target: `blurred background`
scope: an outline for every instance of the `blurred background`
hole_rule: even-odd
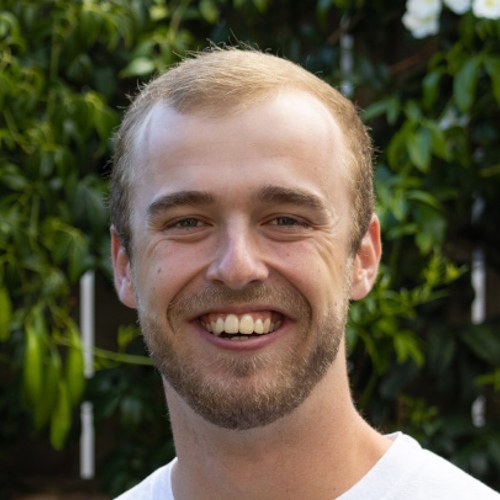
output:
[[[400,428],[497,490],[500,485],[500,0],[162,0],[0,0],[0,499],[109,499],[131,486],[174,455],[160,379],[146,355],[133,312],[118,304],[111,282],[106,200],[113,132],[126,105],[139,86],[190,52],[214,44],[247,43],[295,61],[336,87],[356,102],[373,136],[377,152],[375,166],[377,209],[383,228],[384,247],[383,264],[375,291],[364,301],[353,304],[347,332],[353,396],[366,419],[386,433]]]

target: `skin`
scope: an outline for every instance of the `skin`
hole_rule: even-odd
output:
[[[137,136],[136,153],[141,169],[135,180],[132,201],[133,262],[129,258],[112,229],[112,251],[116,290],[123,304],[137,309],[154,360],[161,365],[161,346],[168,341],[168,348],[218,394],[239,404],[260,394],[268,394],[272,380],[284,386],[292,380],[292,366],[303,362],[326,336],[338,336],[339,351],[298,404],[265,424],[233,429],[201,414],[164,376],[165,390],[179,462],[172,473],[175,499],[297,499],[332,500],[350,488],[374,465],[391,443],[366,424],[358,414],[351,401],[344,353],[343,324],[348,299],[358,300],[371,291],[381,254],[379,224],[375,215],[356,255],[350,255],[349,244],[352,217],[345,170],[341,160],[342,136],[332,114],[310,94],[288,90],[243,113],[215,118],[180,114],[165,106],[155,106]],[[279,327],[271,334],[239,342],[221,339],[207,332],[202,323],[207,314],[224,317],[228,314],[280,317]],[[221,290],[221,299],[210,299],[212,290]],[[292,299],[283,301],[276,290]],[[338,322],[339,331],[326,326]],[[289,353],[298,354],[291,364]],[[148,327],[155,322],[156,334]],[[189,299],[200,294],[199,302]]]

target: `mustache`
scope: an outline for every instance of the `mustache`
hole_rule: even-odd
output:
[[[240,290],[232,290],[226,287],[214,285],[208,285],[203,289],[194,293],[181,292],[169,305],[167,311],[167,317],[171,321],[181,318],[190,318],[198,316],[207,310],[216,309],[231,306],[258,304],[264,303],[282,310],[291,312],[295,315],[310,317],[313,312],[308,302],[300,292],[292,287],[286,287],[261,283],[246,287]]]

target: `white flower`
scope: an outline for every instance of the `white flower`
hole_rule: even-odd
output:
[[[500,19],[500,0],[474,0],[472,8],[475,16],[478,17],[493,19]]]
[[[439,32],[439,14],[432,14],[425,17],[417,16],[412,13],[408,11],[403,15],[402,21],[404,25],[412,34],[416,38],[423,38],[429,35],[433,35]]]
[[[407,12],[413,16],[424,19],[433,16],[437,16],[441,13],[442,5],[441,0],[408,0],[406,4]]]
[[[471,0],[443,0],[444,4],[451,10],[456,14],[463,14],[469,10],[470,10],[471,6]]]

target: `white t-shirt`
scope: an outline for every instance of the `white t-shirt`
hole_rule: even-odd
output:
[[[393,440],[391,447],[366,475],[350,489],[336,500],[500,500],[500,495],[447,461],[420,446],[414,439],[400,432],[387,436]],[[116,500],[174,500],[171,483],[171,470],[177,459],[157,470],[132,489],[119,496]]]

